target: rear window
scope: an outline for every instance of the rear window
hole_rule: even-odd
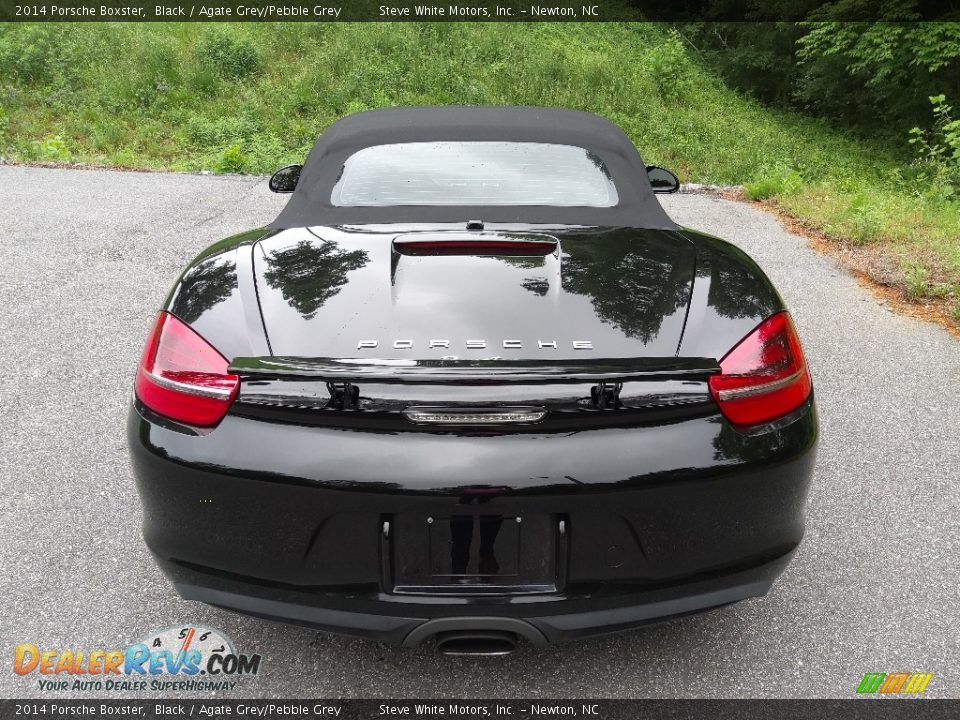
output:
[[[347,159],[332,193],[331,202],[334,206],[571,206],[614,207],[618,202],[618,193],[607,168],[597,155],[583,148],[568,145],[524,142],[475,141],[417,142],[371,146],[355,153]]]

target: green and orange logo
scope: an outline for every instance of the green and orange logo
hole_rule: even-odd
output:
[[[855,691],[860,694],[903,695],[918,695],[923,693],[932,679],[933,673],[917,673],[898,672],[894,673],[866,673]]]

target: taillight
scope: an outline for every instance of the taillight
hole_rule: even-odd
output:
[[[739,343],[720,361],[721,374],[710,377],[709,383],[712,395],[726,418],[736,425],[752,425],[777,419],[800,407],[809,397],[812,385],[797,333],[787,312],[781,312],[766,320]]]
[[[218,351],[187,325],[170,313],[160,312],[149,338],[137,373],[135,387],[137,397],[147,407],[162,416],[195,426],[213,426],[221,421],[231,405],[239,387],[239,376],[227,373],[228,362]]]

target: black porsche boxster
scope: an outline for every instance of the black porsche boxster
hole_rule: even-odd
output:
[[[395,109],[358,114],[335,123],[321,137],[302,166],[285,167],[271,179],[271,189],[293,194],[275,222],[208,247],[184,270],[158,315],[137,371],[128,438],[149,548],[182,597],[265,618],[412,646],[431,638],[448,653],[504,653],[522,638],[537,645],[618,630],[766,594],[800,543],[818,432],[811,379],[796,331],[778,293],[757,265],[734,245],[672,223],[654,195],[679,187],[672,172],[645,165],[621,129],[594,114],[542,108],[447,107]]]

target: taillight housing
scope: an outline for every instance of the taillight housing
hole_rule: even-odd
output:
[[[227,413],[237,393],[240,377],[227,372],[229,363],[218,351],[191,328],[172,314],[161,312],[158,316],[150,335],[136,376],[135,391],[138,398],[146,407],[164,417],[193,426],[210,427],[219,423]]]
[[[787,312],[780,312],[762,323],[741,341],[720,361],[721,373],[709,379],[711,394],[725,417],[734,425],[754,425],[779,419],[802,406],[811,393],[812,383],[797,333]]]

